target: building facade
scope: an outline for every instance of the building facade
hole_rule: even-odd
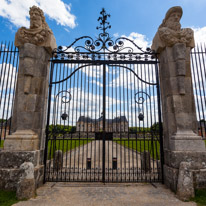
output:
[[[81,116],[80,116],[76,124],[76,131],[79,132],[99,132],[103,131],[103,118],[101,117],[97,119],[93,119],[89,117]],[[105,122],[105,131],[108,132],[127,132],[129,131],[129,127],[127,118],[125,116],[121,116],[113,119],[106,119]]]

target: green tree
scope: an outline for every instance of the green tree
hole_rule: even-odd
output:
[[[129,127],[129,132],[132,133],[141,133],[150,132],[150,128],[144,127]]]
[[[57,137],[65,135],[63,134],[68,134],[75,133],[76,131],[76,126],[68,126],[70,125],[66,126],[64,125],[60,125],[56,124],[58,125],[49,125],[49,134],[51,137],[55,136]]]
[[[0,123],[5,122],[6,122],[6,119],[0,119]]]
[[[159,125],[160,127],[159,122],[157,122],[155,123],[151,126],[151,132],[156,133],[160,132],[159,131]]]

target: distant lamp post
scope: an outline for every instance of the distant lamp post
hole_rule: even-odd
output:
[[[140,91],[139,93],[138,91],[135,95],[135,101],[137,104],[142,106],[142,108],[139,108],[139,113],[138,117],[139,121],[143,121],[144,119],[144,111],[143,113],[144,109],[143,104],[145,102],[145,98],[142,96],[144,95],[148,96],[150,99],[150,97],[147,93]],[[138,100],[137,98],[138,96]]]
[[[63,113],[61,116],[62,120],[66,121],[65,120],[67,119],[68,115],[67,113]]]
[[[144,114],[143,113],[139,113],[138,117],[139,121],[143,121],[144,119]]]
[[[55,104],[56,106],[56,101],[58,97],[59,99],[59,95],[62,94],[61,101],[61,105],[65,104],[64,109],[64,111],[61,115],[61,119],[64,121],[67,119],[68,115],[66,112],[66,104],[69,103],[70,103],[71,99],[71,95],[70,91],[63,90],[65,91],[61,91],[56,95],[55,100]]]

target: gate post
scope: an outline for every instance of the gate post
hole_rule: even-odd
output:
[[[19,198],[28,198],[35,193],[27,190],[33,190],[43,183],[44,169],[43,161],[44,157],[45,133],[48,92],[49,70],[49,61],[53,49],[56,48],[56,41],[51,30],[46,23],[43,11],[39,8],[35,6],[30,8],[30,28],[28,29],[22,27],[17,31],[15,39],[15,44],[19,49],[20,57],[17,83],[12,121],[12,134],[7,137],[4,143],[4,148],[0,153],[0,188],[2,189],[19,191],[20,186],[21,188],[21,194],[19,194]],[[29,175],[29,177],[25,174],[32,173],[33,170],[33,175]],[[29,168],[35,168],[33,169],[29,169],[29,172],[24,171]]]
[[[205,181],[200,179],[205,175],[206,177],[206,170],[201,178],[200,171],[206,167],[206,155],[205,144],[201,137],[197,135],[197,123],[195,106],[190,65],[190,51],[194,46],[194,38],[192,28],[181,29],[180,20],[183,12],[181,7],[177,6],[169,9],[153,40],[152,49],[158,53],[158,58],[160,62],[160,69],[159,73],[161,94],[163,121],[163,132],[164,154],[164,181],[167,186],[177,193],[180,199],[186,200],[193,196],[194,196],[194,189],[197,188],[206,187]],[[193,175],[188,175],[191,171]]]

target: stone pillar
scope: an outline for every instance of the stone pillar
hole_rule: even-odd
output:
[[[30,9],[30,29],[20,28],[16,34],[15,40],[15,44],[19,49],[19,66],[17,83],[15,97],[14,109],[12,119],[12,134],[7,137],[4,143],[4,149],[0,153],[0,189],[5,189],[10,190],[21,191],[18,197],[23,198],[27,198],[36,192],[32,191],[22,191],[31,188],[36,188],[43,183],[44,171],[44,161],[45,132],[48,96],[49,74],[49,60],[53,49],[56,48],[56,41],[51,31],[45,21],[42,10],[35,6]],[[23,174],[26,173],[26,167],[21,166],[25,164],[34,166],[30,173],[34,173],[28,177]],[[29,187],[28,182],[35,182],[35,187]]]
[[[51,54],[43,47],[37,46],[30,43],[26,43],[19,47],[19,67],[14,107],[12,122],[12,135],[9,135],[5,141],[4,146],[4,150],[18,150],[27,151],[40,150],[44,149],[45,142],[44,142],[46,118],[47,106],[48,87],[49,77],[49,61]]]
[[[185,195],[178,191],[177,189],[177,185],[185,185],[180,182],[183,178],[177,177],[181,174],[186,174],[183,172],[179,171],[181,163],[185,162],[189,162],[191,166],[190,170],[202,169],[205,167],[206,155],[205,144],[201,137],[197,135],[197,123],[195,106],[192,82],[190,63],[190,51],[194,46],[193,31],[190,29],[182,29],[179,21],[182,15],[182,11],[181,7],[172,7],[168,11],[153,40],[152,49],[158,53],[158,58],[160,62],[159,74],[160,76],[161,98],[162,104],[163,126],[164,158],[164,180],[166,185],[174,191],[180,194],[180,198],[186,200],[190,195]],[[178,187],[179,191],[182,187]],[[184,187],[182,191],[186,191]]]

